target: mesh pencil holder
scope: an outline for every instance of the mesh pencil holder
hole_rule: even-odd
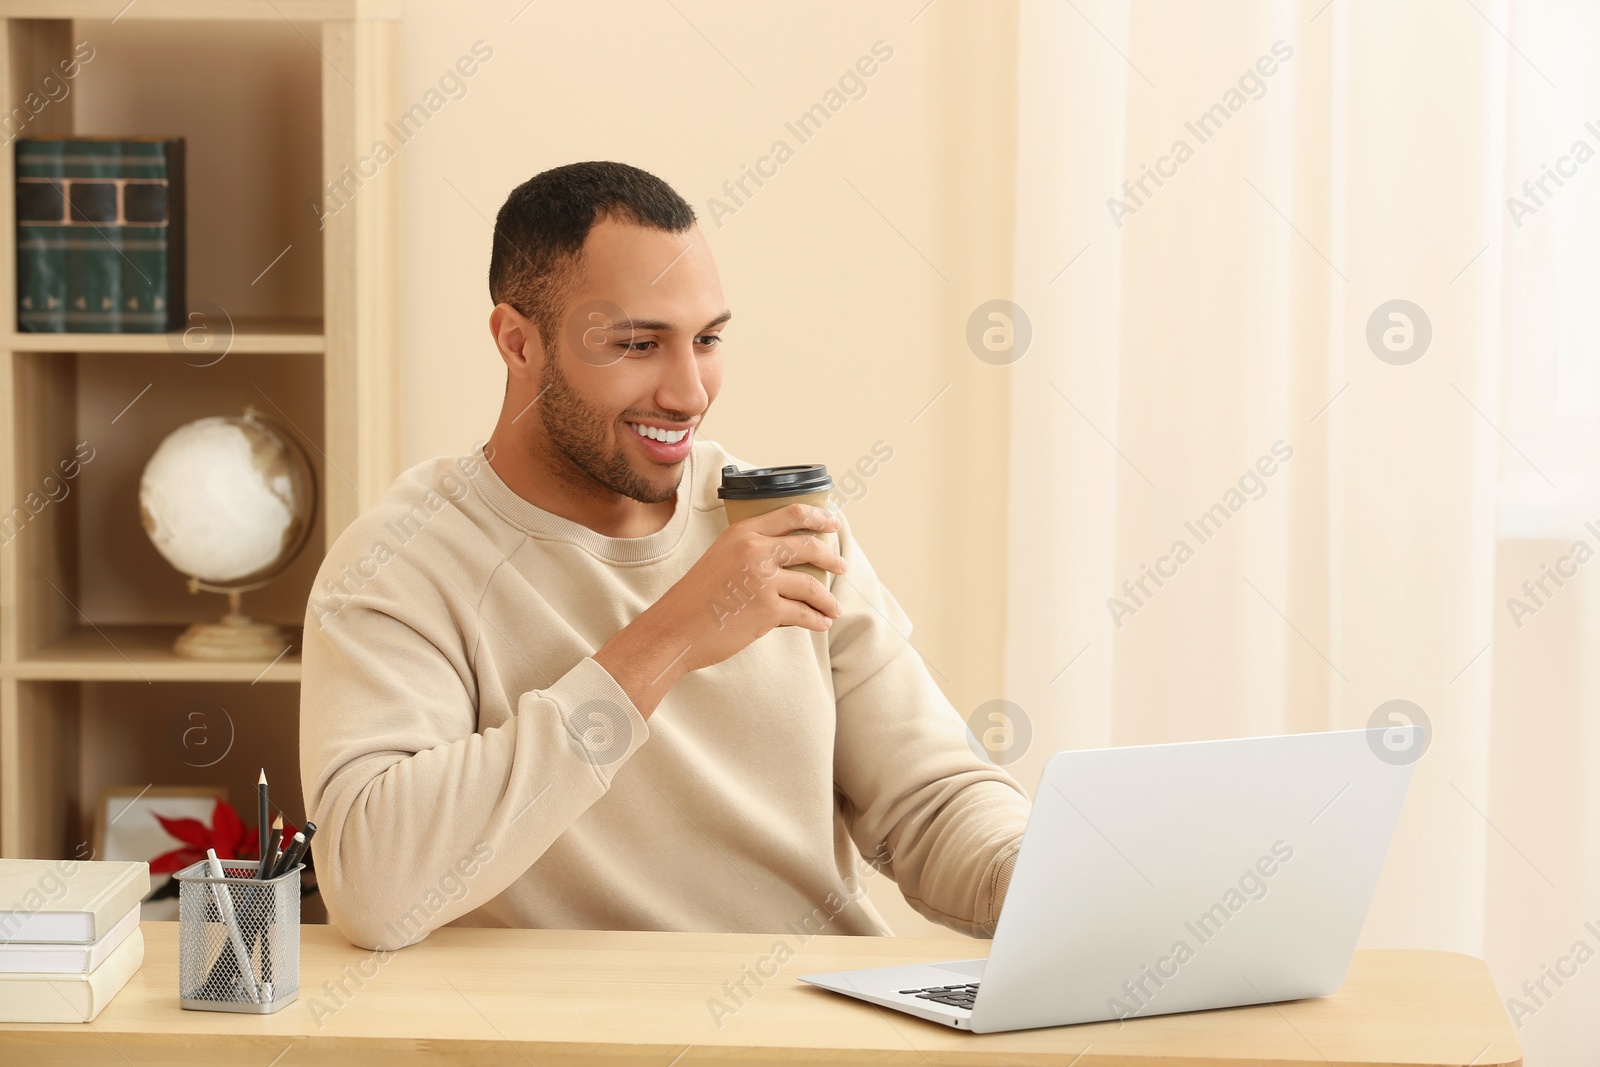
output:
[[[179,882],[179,991],[181,1008],[263,1014],[275,1012],[297,998],[300,975],[300,865],[271,880],[254,879],[255,862],[221,859],[224,878],[212,877],[207,860],[196,863],[173,875]]]

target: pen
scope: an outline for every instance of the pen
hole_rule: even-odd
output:
[[[284,860],[277,873],[286,873],[302,862],[309,850],[311,838],[316,832],[317,826],[308,820],[303,831],[295,835],[294,843],[285,851]]]
[[[260,995],[233,907],[231,894],[227,885],[219,882],[212,882],[211,889],[222,920],[227,928],[230,941],[238,963],[242,978],[252,1001],[259,1002]],[[213,848],[207,848],[208,871],[213,879],[225,878],[224,870]]]
[[[259,846],[256,878],[265,878],[272,854],[271,830],[269,826],[270,812],[270,805],[267,779],[263,768],[260,773],[258,784],[258,840]]]
[[[269,877],[274,879],[292,870],[297,862],[297,857],[305,839],[303,833],[297,832],[284,850],[280,853],[280,858]]]

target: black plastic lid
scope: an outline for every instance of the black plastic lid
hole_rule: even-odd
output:
[[[824,464],[763,468],[741,471],[734,465],[726,465],[722,470],[722,482],[718,492],[719,498],[738,500],[765,499],[801,495],[831,489],[834,484]]]

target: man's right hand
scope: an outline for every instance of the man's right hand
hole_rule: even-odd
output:
[[[830,542],[813,534],[836,532],[841,524],[833,513],[811,505],[795,504],[729,525],[685,575],[656,602],[597,651],[594,657],[617,681],[647,719],[673,682],[689,671],[724,661],[777,626],[792,625],[825,632],[841,611],[838,601],[820,581],[800,571],[784,569],[805,562],[835,574],[843,574],[848,567]]]

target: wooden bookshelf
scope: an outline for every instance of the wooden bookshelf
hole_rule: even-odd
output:
[[[286,414],[316,466],[320,499],[314,540],[267,594],[246,594],[245,610],[299,625],[316,565],[340,531],[391,483],[396,473],[393,342],[395,229],[392,177],[370,182],[306,236],[310,198],[277,191],[260,215],[298,219],[290,278],[252,289],[234,281],[239,314],[211,327],[228,335],[225,370],[189,357],[180,334],[23,334],[15,329],[14,144],[0,144],[0,510],[19,504],[80,440],[94,439],[107,458],[85,466],[72,492],[34,514],[10,540],[0,533],[0,856],[65,857],[91,832],[86,800],[117,781],[94,780],[96,766],[165,785],[182,775],[147,736],[132,745],[112,728],[159,730],[169,706],[193,696],[269,721],[272,736],[295,743],[301,668],[297,649],[274,662],[218,663],[184,659],[171,651],[184,619],[216,618],[224,608],[220,596],[186,594],[183,580],[144,541],[128,491],[158,440],[198,414],[240,414],[252,388]],[[83,79],[98,78],[99,98],[82,87],[39,112],[17,136],[179,134],[189,139],[190,309],[236,248],[217,220],[220,191],[196,170],[196,159],[254,160],[263,168],[283,165],[270,130],[239,121],[186,130],[187,111],[220,85],[214,73],[222,61],[270,66],[265,81],[312,102],[296,132],[314,196],[348,163],[368,153],[395,109],[393,83],[400,0],[75,0],[0,0],[0,116],[6,115],[89,32],[108,42]],[[144,89],[151,104],[146,128],[84,128],[90,101]],[[106,419],[147,380],[160,385],[124,420]],[[233,272],[247,281],[271,256],[254,247]],[[275,781],[274,798],[298,798],[298,781]],[[277,36],[279,53],[259,48],[250,35]],[[140,60],[137,48],[160,49],[163,61]],[[210,225],[196,225],[197,208],[211,208]],[[288,282],[315,290],[309,303]],[[170,61],[188,48],[195,64]]]

